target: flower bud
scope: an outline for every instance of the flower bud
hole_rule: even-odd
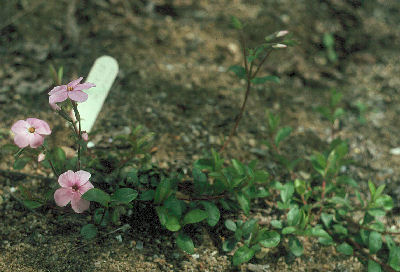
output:
[[[45,154],[44,153],[40,153],[38,156],[38,162],[40,162],[44,160],[45,158]]]
[[[279,31],[276,35],[276,38],[282,37],[288,34],[290,32],[286,30],[281,30],[283,31]]]
[[[70,117],[73,123],[75,123],[77,121],[73,108],[69,113],[69,117]]]
[[[275,44],[271,47],[276,48],[287,48],[287,45],[283,44],[281,44],[277,43],[279,44]]]
[[[88,140],[88,133],[86,133],[85,130],[82,134],[82,138],[86,143]]]
[[[60,111],[62,109],[55,103],[50,103],[50,107],[54,110],[56,111]]]

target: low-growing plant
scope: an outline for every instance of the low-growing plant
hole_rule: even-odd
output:
[[[286,31],[279,31],[266,37],[262,44],[253,48],[246,47],[242,23],[234,16],[232,25],[239,31],[244,60],[243,66],[232,66],[229,70],[246,83],[245,97],[236,120],[228,137],[218,152],[212,149],[208,155],[194,162],[191,172],[187,176],[181,173],[160,171],[150,160],[153,150],[152,135],[139,126],[133,126],[129,134],[115,137],[112,145],[105,145],[87,149],[87,143],[90,136],[81,129],[81,118],[76,103],[86,101],[88,95],[83,90],[93,87],[92,83],[81,83],[82,77],[62,86],[62,69],[51,68],[57,86],[49,92],[49,102],[55,112],[70,125],[71,137],[76,147],[76,154],[68,158],[63,148],[48,145],[46,138],[53,132],[45,121],[34,118],[17,121],[11,128],[15,135],[13,140],[19,149],[11,145],[4,146],[3,150],[15,153],[14,170],[22,169],[29,162],[36,161],[53,172],[49,192],[38,197],[21,186],[17,197],[29,210],[54,208],[53,198],[57,206],[63,207],[70,204],[75,213],[92,212],[92,222],[82,226],[80,233],[86,240],[98,236],[98,230],[110,225],[123,225],[116,230],[125,230],[135,218],[129,218],[134,206],[145,205],[153,209],[161,226],[174,234],[177,247],[190,254],[195,253],[192,226],[206,226],[210,228],[225,225],[229,237],[222,242],[222,251],[233,251],[232,264],[237,266],[249,261],[263,248],[286,247],[292,256],[299,257],[308,249],[303,246],[304,238],[313,238],[323,246],[333,246],[341,254],[357,256],[368,267],[368,271],[400,271],[400,248],[393,237],[400,234],[386,226],[382,219],[393,207],[392,197],[384,193],[385,185],[376,187],[372,181],[368,181],[368,193],[363,193],[362,184],[345,171],[352,162],[347,141],[336,137],[334,124],[344,113],[338,105],[342,97],[341,93],[333,91],[329,105],[317,109],[331,124],[332,138],[328,149],[322,152],[315,151],[312,156],[302,159],[313,171],[308,178],[299,178],[296,168],[300,159],[290,159],[281,151],[282,143],[292,134],[292,128],[288,126],[281,127],[279,115],[268,114],[268,139],[263,143],[270,148],[274,159],[290,174],[286,178],[273,177],[264,169],[258,169],[256,159],[246,164],[235,159],[225,160],[223,153],[234,135],[241,119],[253,84],[279,83],[279,78],[274,75],[258,76],[270,53],[294,44]],[[260,199],[272,209],[275,219],[261,222],[251,214],[256,199]]]

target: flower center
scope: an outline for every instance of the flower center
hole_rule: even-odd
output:
[[[67,86],[67,91],[72,91],[73,89],[73,87],[69,86]]]
[[[35,128],[33,127],[31,127],[27,130],[31,133],[34,133],[35,132]]]
[[[79,186],[77,185],[73,185],[72,188],[72,190],[77,191],[79,190]]]

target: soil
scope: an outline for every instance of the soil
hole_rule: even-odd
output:
[[[221,147],[223,137],[228,135],[238,113],[244,95],[245,83],[237,80],[228,70],[229,66],[239,64],[242,60],[237,32],[230,27],[230,16],[235,15],[246,23],[245,34],[250,46],[261,42],[265,36],[278,30],[289,30],[298,42],[296,46],[272,54],[263,70],[262,74],[279,76],[282,83],[259,85],[253,89],[235,137],[223,156],[247,162],[258,158],[260,167],[273,173],[277,166],[272,162],[270,152],[262,143],[268,137],[265,110],[281,115],[282,124],[293,127],[292,138],[285,144],[284,153],[294,158],[307,156],[329,144],[329,123],[314,111],[315,106],[326,104],[332,87],[344,94],[342,105],[346,113],[339,126],[339,135],[349,140],[352,158],[356,163],[346,171],[364,187],[368,179],[387,186],[386,192],[394,198],[396,207],[388,219],[388,225],[400,228],[400,156],[394,148],[400,147],[400,129],[396,115],[400,113],[400,72],[399,52],[400,40],[400,3],[396,0],[349,1],[345,0],[324,1],[184,0],[96,0],[76,1],[11,0],[3,2],[0,12],[0,145],[13,142],[10,127],[17,120],[35,116],[51,124],[58,144],[66,145],[65,125],[48,105],[48,92],[53,85],[48,68],[50,64],[64,67],[65,82],[86,75],[95,59],[103,55],[111,55],[119,61],[120,71],[95,126],[97,132],[93,140],[97,144],[106,142],[117,134],[126,132],[132,122],[156,133],[154,162],[164,169],[188,172],[193,162],[211,148]],[[28,165],[21,171],[26,175],[16,175],[12,169],[12,157],[2,153],[0,159],[0,271],[367,271],[356,258],[339,255],[333,247],[322,247],[311,240],[303,240],[306,250],[302,258],[288,259],[285,247],[269,251],[238,268],[231,266],[230,254],[225,254],[213,240],[209,230],[202,228],[196,230],[196,254],[189,256],[176,248],[172,235],[157,224],[156,215],[148,211],[137,211],[138,219],[147,216],[147,220],[136,220],[127,231],[113,227],[103,230],[99,238],[89,242],[81,239],[79,228],[91,220],[90,215],[78,216],[68,209],[45,209],[32,212],[23,207],[13,195],[18,195],[18,186],[23,185],[33,192],[42,190],[49,181],[36,176],[50,174],[38,165]],[[331,33],[335,40],[336,64],[328,60],[323,40],[324,33]],[[265,221],[272,217],[265,205],[256,206],[251,215]],[[366,123],[360,123],[356,102],[366,105]]]

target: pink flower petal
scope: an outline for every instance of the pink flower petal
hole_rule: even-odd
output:
[[[30,147],[35,148],[36,148],[42,145],[44,140],[44,137],[37,133],[29,133],[29,135],[28,135]]]
[[[64,188],[60,188],[56,190],[54,194],[54,198],[57,205],[61,207],[65,206],[73,199],[74,193],[72,189]]]
[[[77,79],[72,81],[66,85],[69,87],[75,87],[78,83],[79,85],[80,81],[84,78],[82,77],[81,77]]]
[[[70,170],[68,170],[68,171],[60,175],[58,179],[58,183],[63,187],[67,188],[71,188],[75,183],[76,180],[76,176],[74,172]]]
[[[66,90],[64,91],[55,93],[49,97],[49,103],[52,104],[53,104],[64,101],[68,98],[68,91]]]
[[[67,85],[60,85],[62,86],[57,86],[52,89],[52,90],[47,94],[52,95],[59,92],[63,91],[67,91]]]
[[[70,99],[75,101],[78,102],[83,102],[87,100],[89,95],[79,90],[74,90],[69,92],[68,91],[68,95]]]
[[[79,181],[79,184],[78,185],[80,186],[84,184],[90,179],[91,175],[89,172],[81,170],[78,171],[74,173],[77,177]]]
[[[30,125],[27,121],[21,120],[20,120],[13,124],[13,126],[11,128],[12,132],[17,133],[15,134],[25,133],[27,132],[30,126]]]
[[[95,187],[93,186],[88,180],[85,184],[81,185],[79,189],[79,193],[83,194],[87,192],[89,190]]]
[[[96,85],[92,83],[86,82],[87,83],[79,84],[73,88],[75,89],[73,90],[83,90],[91,88],[96,86]]]
[[[35,128],[35,133],[37,133],[43,135],[49,135],[51,134],[51,130],[48,124],[44,121],[39,119],[33,118],[28,118],[26,121],[33,127]]]
[[[30,134],[27,130],[26,133],[16,134],[14,138],[14,142],[18,147],[23,148],[28,146],[29,144],[29,135],[27,134]]]
[[[90,202],[86,200],[81,198],[81,196],[77,193],[75,193],[71,201],[71,206],[73,210],[77,213],[81,213],[88,209],[89,209],[90,203]]]

